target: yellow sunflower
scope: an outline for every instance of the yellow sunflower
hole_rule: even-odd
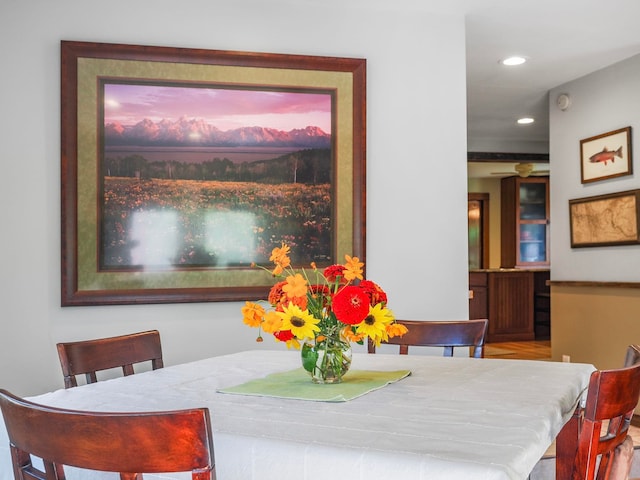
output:
[[[310,338],[314,338],[314,332],[321,331],[317,324],[319,320],[310,314],[308,310],[304,310],[290,302],[288,306],[284,307],[283,312],[277,312],[282,319],[283,320],[281,328],[283,330],[290,330],[295,337],[299,339]]]
[[[391,310],[383,307],[381,303],[374,306],[369,308],[369,313],[361,323],[357,326],[356,333],[360,335],[367,336],[378,346],[382,340],[388,340],[387,325],[393,322],[394,316]]]

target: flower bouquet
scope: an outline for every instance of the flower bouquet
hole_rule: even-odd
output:
[[[406,333],[406,327],[395,322],[393,312],[387,308],[387,296],[383,289],[374,282],[363,278],[363,263],[356,257],[345,256],[346,263],[339,265],[332,265],[320,271],[313,262],[310,270],[301,269],[297,271],[291,266],[290,247],[283,242],[281,247],[273,248],[270,260],[275,264],[271,274],[280,280],[269,290],[267,310],[259,303],[248,301],[242,309],[244,323],[259,330],[257,341],[262,341],[261,332],[272,334],[277,341],[286,342],[288,348],[301,349],[303,366],[315,383],[339,383],[351,364],[351,342],[362,343],[369,338],[376,346],[389,338]]]

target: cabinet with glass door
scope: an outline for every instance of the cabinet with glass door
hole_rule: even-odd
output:
[[[501,179],[501,268],[540,267],[549,266],[549,183],[548,177],[509,177]]]

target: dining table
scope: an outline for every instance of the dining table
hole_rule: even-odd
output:
[[[314,384],[301,366],[300,351],[252,350],[227,354],[29,397],[32,402],[69,409],[95,411],[159,411],[201,407],[210,409],[217,480],[321,480],[332,479],[367,480],[458,480],[525,480],[584,399],[593,365],[545,361],[411,355],[354,353],[351,368],[340,384],[326,385]],[[13,479],[6,430],[0,421],[0,480]],[[67,468],[67,480],[91,480],[118,479],[117,474]],[[145,475],[145,479],[164,480],[190,479],[190,473]]]

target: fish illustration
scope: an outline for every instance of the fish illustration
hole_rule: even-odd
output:
[[[615,162],[615,156],[622,158],[622,146],[615,150],[608,150],[606,145],[603,150],[591,156],[589,159],[590,162],[593,163],[603,162],[606,167],[608,161]]]

